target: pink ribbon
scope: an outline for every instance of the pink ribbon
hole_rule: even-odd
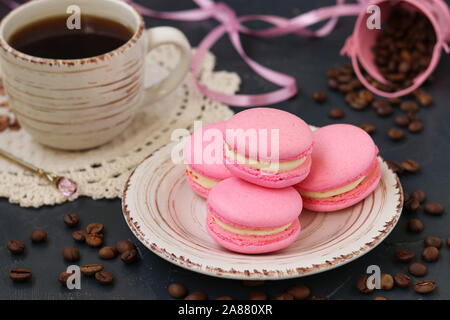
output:
[[[191,70],[194,76],[195,82],[200,92],[209,98],[233,106],[248,107],[269,105],[286,100],[296,95],[298,91],[295,78],[289,75],[268,68],[258,63],[249,57],[244,50],[240,38],[240,33],[261,37],[274,37],[292,33],[299,36],[314,37],[324,37],[333,31],[339,16],[356,15],[362,10],[367,0],[360,0],[355,4],[345,4],[345,0],[337,0],[336,5],[313,10],[291,19],[269,15],[250,15],[237,17],[235,12],[230,7],[223,3],[217,3],[212,0],[193,0],[200,8],[173,12],[161,12],[152,10],[136,3],[132,0],[124,0],[132,5],[143,15],[154,18],[189,21],[199,21],[212,18],[216,19],[220,24],[208,33],[198,46],[192,60]],[[235,95],[225,94],[211,89],[200,83],[196,76],[204,56],[226,32],[235,49],[243,60],[247,63],[252,70],[264,79],[281,87],[274,91],[262,94],[239,94]],[[264,30],[253,30],[246,27],[241,23],[258,20],[274,25]],[[330,19],[325,25],[315,31],[308,29],[308,27],[326,19]],[[11,8],[16,8],[19,4],[13,0],[1,0]]]

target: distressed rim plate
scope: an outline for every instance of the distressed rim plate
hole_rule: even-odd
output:
[[[300,277],[330,270],[354,260],[369,252],[385,239],[399,220],[402,208],[402,188],[398,177],[388,167],[385,161],[379,157],[382,174],[379,186],[368,198],[350,208],[331,213],[317,213],[304,210],[300,217],[302,228],[299,238],[290,247],[274,253],[255,255],[247,255],[235,253],[222,248],[211,239],[205,228],[206,201],[195,194],[189,187],[185,179],[185,167],[181,164],[173,164],[171,160],[171,150],[175,144],[171,143],[157,151],[142,162],[131,174],[125,186],[122,201],[122,206],[125,220],[137,238],[148,248],[161,257],[174,264],[192,271],[223,278],[254,280],[275,280]]]

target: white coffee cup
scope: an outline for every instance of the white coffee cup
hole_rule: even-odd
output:
[[[138,108],[143,105],[149,105],[173,91],[186,75],[190,68],[191,49],[187,39],[179,30],[171,27],[157,27],[146,30],[142,16],[132,7],[123,1],[117,0],[33,0],[11,11],[0,23],[0,54],[4,85],[10,104],[22,127],[42,144],[56,148],[70,150],[87,149],[101,145],[111,140],[122,132],[132,121]],[[18,51],[9,45],[8,41],[14,32],[32,23],[49,17],[67,15],[67,8],[73,5],[79,6],[81,13],[110,19],[129,27],[134,33],[130,40],[117,49],[95,57],[69,60],[49,59],[31,56]],[[145,60],[149,51],[163,44],[173,44],[181,51],[179,63],[165,79],[150,88],[144,88]]]

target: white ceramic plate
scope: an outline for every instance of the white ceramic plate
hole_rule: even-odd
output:
[[[302,228],[299,238],[290,247],[274,253],[255,255],[238,254],[224,249],[213,241],[205,229],[206,201],[192,192],[185,179],[185,165],[174,165],[171,160],[171,149],[174,145],[170,143],[142,162],[131,175],[125,186],[122,202],[124,216],[130,228],[142,243],[159,256],[181,267],[197,272],[217,277],[252,280],[271,280],[299,277],[329,270],[347,263],[365,254],[378,245],[392,230],[400,217],[402,206],[402,189],[398,178],[388,167],[384,160],[379,157],[382,173],[380,184],[374,192],[362,202],[347,209],[331,213],[317,213],[304,210],[300,217]]]

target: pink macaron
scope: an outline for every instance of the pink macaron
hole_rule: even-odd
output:
[[[202,197],[207,198],[209,190],[220,181],[232,176],[224,164],[223,159],[223,122],[219,122],[204,127],[193,133],[187,141],[185,149],[186,173],[186,178],[192,190]]]
[[[227,167],[234,175],[251,183],[270,188],[284,188],[295,184],[303,180],[308,175],[311,165],[311,154],[313,147],[312,131],[302,119],[290,113],[280,110],[269,108],[253,108],[238,113],[225,123],[224,144],[225,163]]]
[[[378,149],[371,137],[363,130],[356,126],[345,124],[336,124],[323,127],[313,132],[314,140],[314,149],[312,155],[312,165],[310,173],[307,178],[294,187],[302,194],[304,207],[310,210],[324,212],[335,211],[352,206],[365,198],[374,191],[380,181],[381,173],[377,157]]]
[[[274,190],[252,184],[238,178],[232,177],[218,183],[209,193],[207,204],[208,211],[206,224],[208,232],[214,240],[224,247],[232,251],[249,254],[265,253],[280,250],[287,247],[295,241],[299,234],[300,230],[299,216],[302,210],[302,200],[298,192],[292,187]]]

